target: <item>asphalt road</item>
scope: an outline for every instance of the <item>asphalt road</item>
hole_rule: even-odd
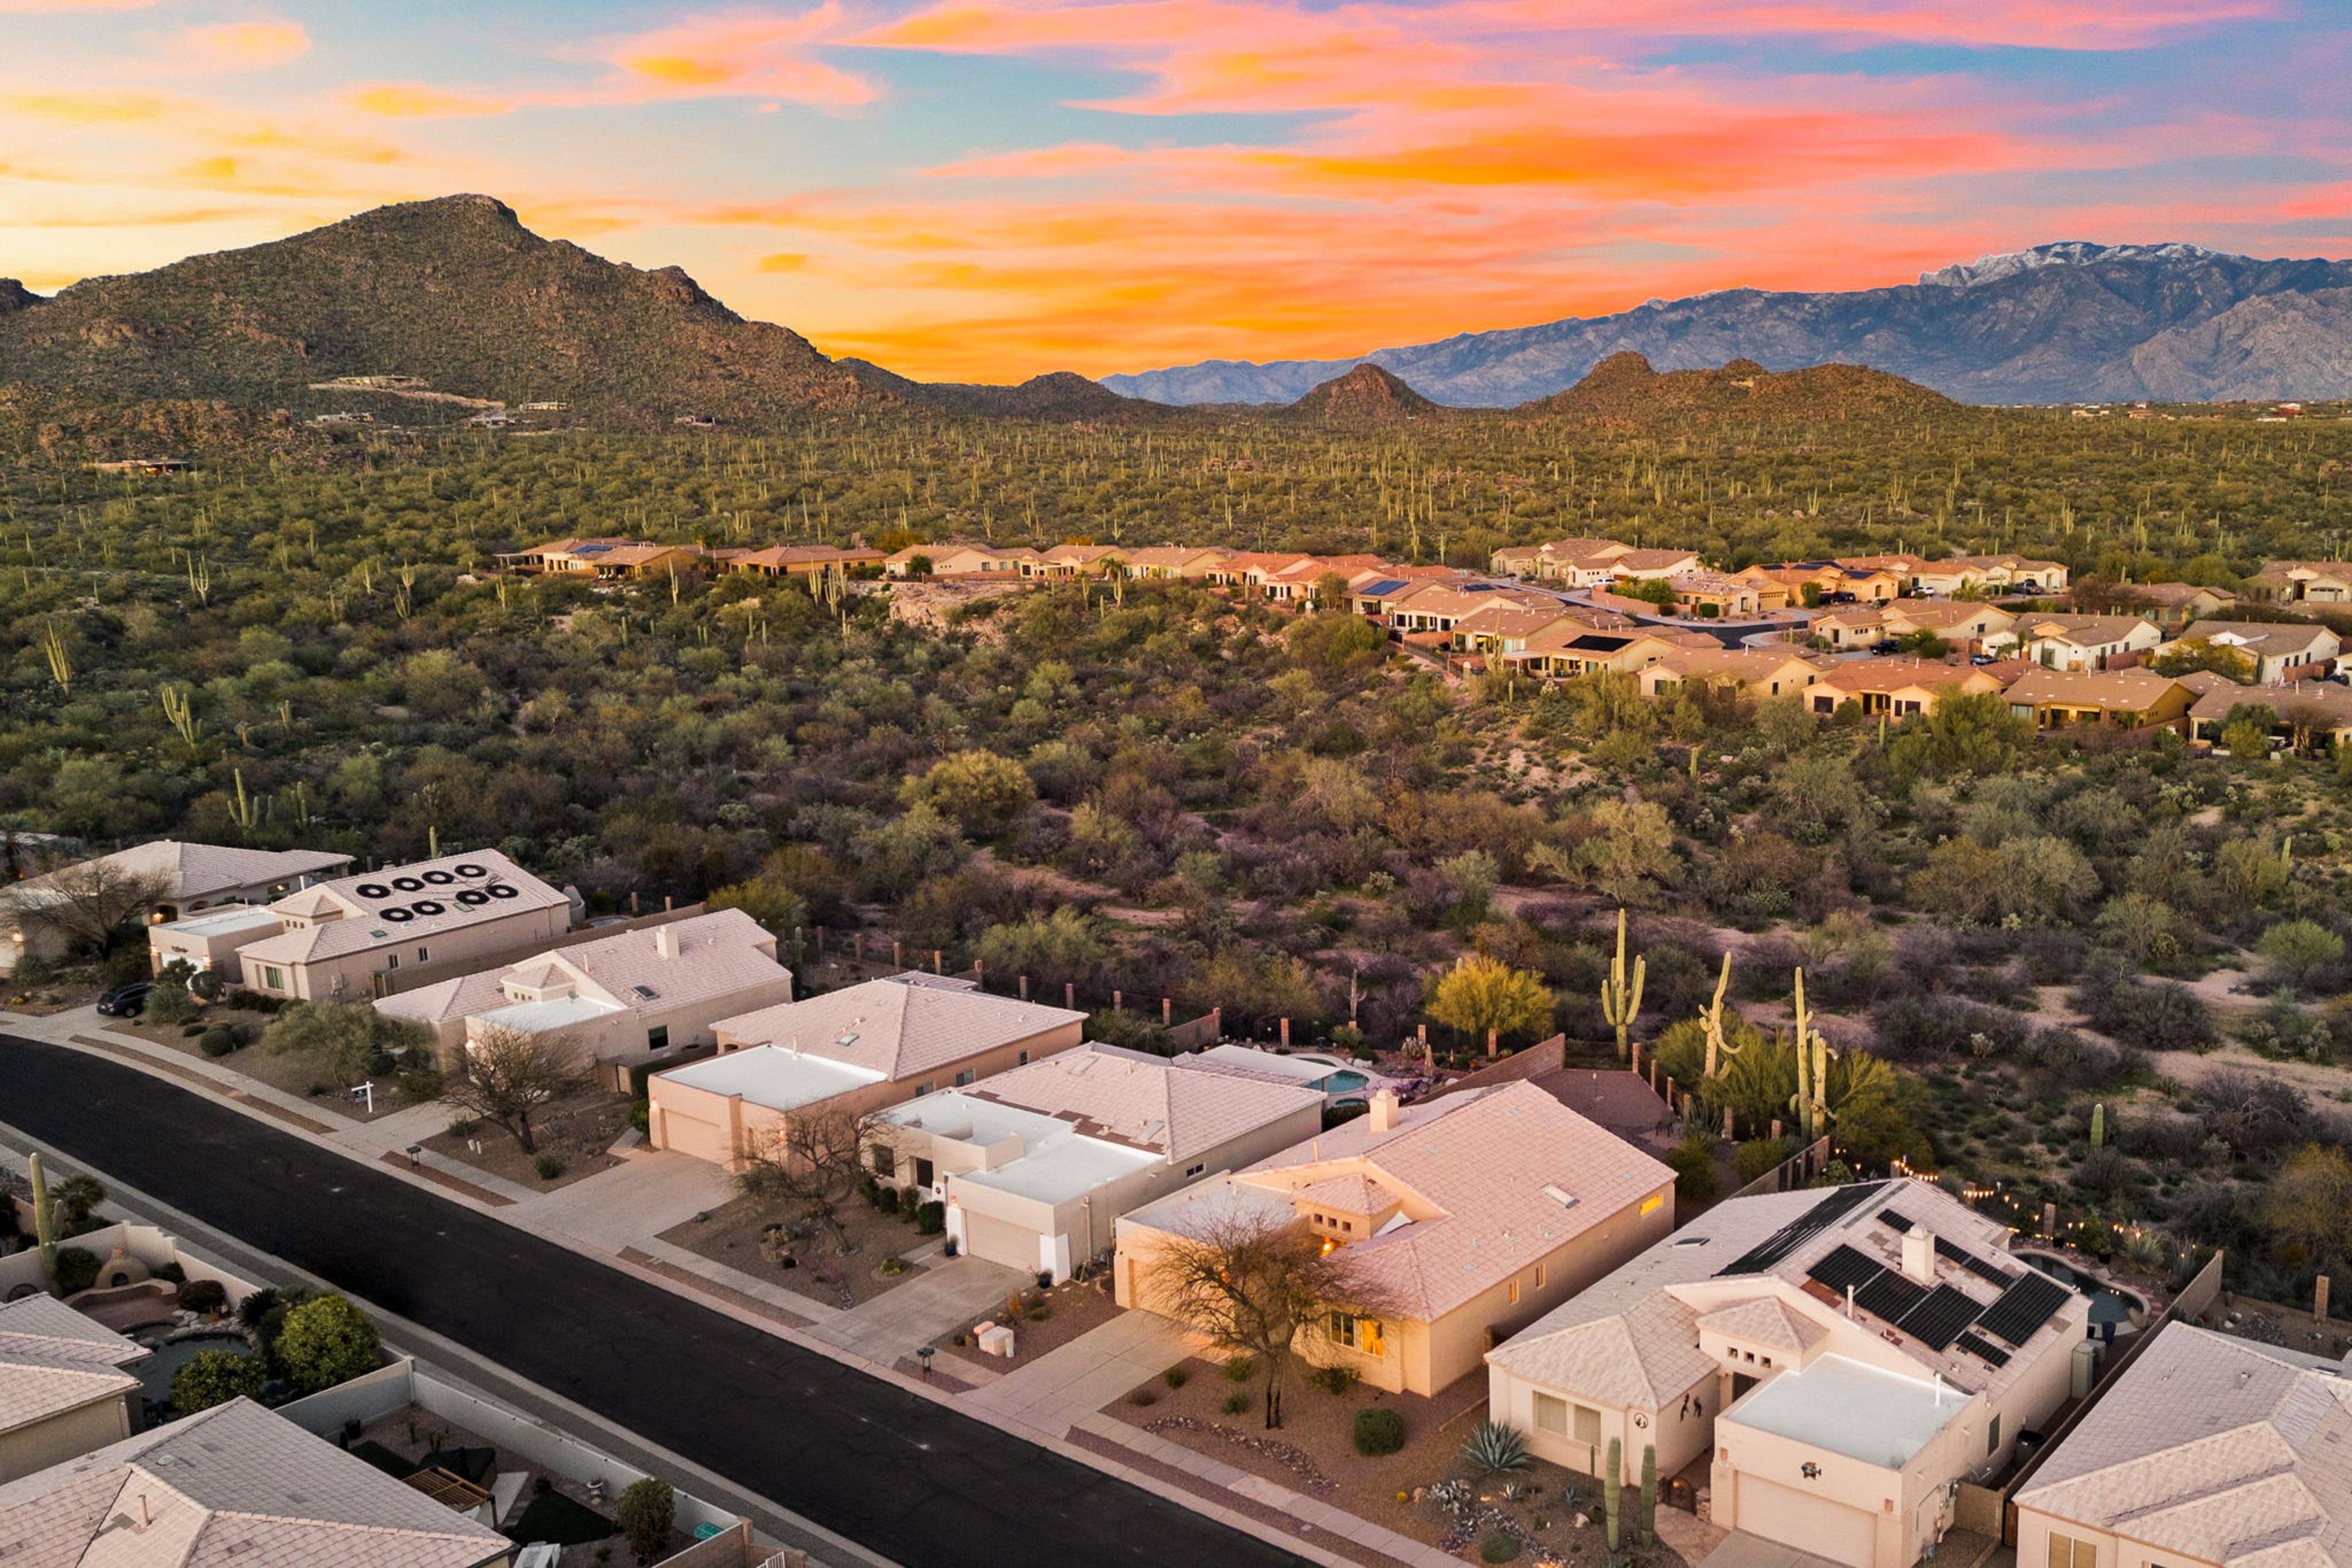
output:
[[[1039,1564],[1200,1564],[1223,1568],[1310,1568],[1304,1559],[963,1415],[308,1143],[127,1066],[16,1037],[0,1035],[0,1121],[226,1233],[364,1298],[909,1568],[1039,1568]]]

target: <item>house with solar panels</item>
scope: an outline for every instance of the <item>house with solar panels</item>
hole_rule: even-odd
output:
[[[278,928],[236,948],[246,987],[268,996],[315,1001],[362,1001],[388,990],[378,979],[395,970],[467,957],[500,958],[567,932],[576,916],[572,896],[536,878],[497,851],[477,850],[321,883],[268,905]]]
[[[1662,1478],[1686,1473],[1709,1490],[1711,1521],[1857,1568],[1908,1568],[1951,1527],[1957,1482],[1989,1479],[2009,1464],[2021,1433],[2043,1427],[2069,1394],[2073,1355],[2087,1332],[2088,1300],[2008,1253],[2009,1229],[1934,1187],[1906,1179],[1737,1198],[1720,1204],[1487,1354],[1490,1418],[1521,1429],[1537,1457],[1598,1476],[1617,1440],[1622,1482],[1636,1485],[1650,1448]]]

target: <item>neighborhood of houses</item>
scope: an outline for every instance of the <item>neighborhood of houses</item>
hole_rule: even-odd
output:
[[[2176,1568],[2333,1561],[2336,1437],[2352,1426],[2352,1370],[2311,1354],[2209,1333],[2188,1295],[2160,1308],[2019,1237],[1943,1186],[1906,1176],[1816,1186],[1826,1142],[1732,1197],[1682,1215],[1658,1137],[1599,1107],[1602,1078],[1670,1127],[1672,1103],[1634,1071],[1570,1070],[1557,1040],[1454,1081],[1397,1080],[1343,1058],[1197,1039],[1168,1057],[1087,1040],[1086,1012],[982,988],[977,977],[898,970],[803,996],[769,932],[739,910],[682,910],[600,925],[573,897],[487,848],[354,873],[347,856],[161,842],[25,880],[0,895],[17,928],[7,952],[39,952],[40,912],[81,880],[142,874],[151,957],[291,1004],[359,1004],[416,1025],[444,1063],[520,1037],[557,1046],[615,1082],[642,1075],[645,1160],[720,1173],[837,1157],[903,1208],[937,1207],[947,1263],[1024,1288],[1093,1283],[1120,1315],[1185,1324],[1183,1255],[1237,1235],[1301,1234],[1341,1266],[1347,1296],[1298,1328],[1297,1354],[1384,1397],[1432,1402],[1476,1390],[1475,1410],[1586,1484],[1651,1485],[1724,1540],[1767,1543],[1784,1562],[1906,1568],[1957,1538],[1988,1552],[2004,1535],[2039,1568]],[[188,1542],[245,1539],[249,1519],[289,1532],[286,1561],[509,1565],[514,1544],[478,1525],[485,1492],[395,1481],[281,1415],[241,1400],[160,1425],[138,1372],[153,1349],[105,1327],[105,1312],[149,1271],[120,1249],[94,1289],[66,1301],[0,1282],[0,1559],[34,1564],[179,1564]],[[1784,677],[1828,701],[1931,701],[1952,682],[1999,683],[1984,667],[1888,660],[1851,665],[1889,679]],[[2057,705],[2081,682],[2161,677],[2034,665],[2009,686]],[[1012,1356],[1015,1330],[991,1322],[975,1338]],[[1748,649],[1719,657],[1803,664],[1796,653]]]
[[[702,571],[985,585],[1111,579],[1189,580],[1285,605],[1346,610],[1371,621],[1409,651],[1461,672],[1491,671],[1546,681],[1606,672],[1636,676],[1649,696],[1690,681],[1727,685],[1757,696],[1799,695],[1811,712],[1898,718],[1928,712],[1944,694],[2003,693],[2013,714],[2042,729],[2101,727],[2215,741],[2242,707],[2266,709],[2278,744],[2306,749],[2352,735],[2352,688],[2339,677],[2342,638],[2297,607],[2352,604],[2352,562],[2273,561],[2246,580],[2244,593],[2187,583],[2127,584],[2109,591],[2096,613],[2074,608],[2064,564],[2006,553],[1942,559],[1890,553],[1712,570],[1696,552],[1583,538],[1495,550],[1486,570],[1396,564],[1375,556],[1248,551],[1219,547],[1066,545],[1045,549],[941,542],[882,550],[801,545],[754,550],[598,538],[558,540],[498,558],[503,570],[606,581]]]

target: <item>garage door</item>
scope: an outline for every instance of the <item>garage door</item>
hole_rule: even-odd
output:
[[[684,1114],[674,1108],[666,1105],[662,1107],[664,1145],[668,1149],[718,1164],[728,1164],[732,1158],[733,1153],[726,1129],[715,1124]]]
[[[1745,1473],[1738,1479],[1738,1515],[1736,1528],[1854,1568],[1869,1568],[1874,1558],[1876,1521],[1874,1514]]]
[[[1025,1272],[1034,1272],[1039,1268],[1039,1244],[1036,1233],[1025,1228],[1000,1218],[965,1211],[965,1251],[973,1256]]]

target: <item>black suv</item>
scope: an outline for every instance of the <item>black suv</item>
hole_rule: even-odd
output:
[[[98,1002],[96,1010],[102,1016],[121,1018],[136,1017],[142,1011],[147,998],[154,987],[150,983],[142,982],[119,987],[106,992]]]

